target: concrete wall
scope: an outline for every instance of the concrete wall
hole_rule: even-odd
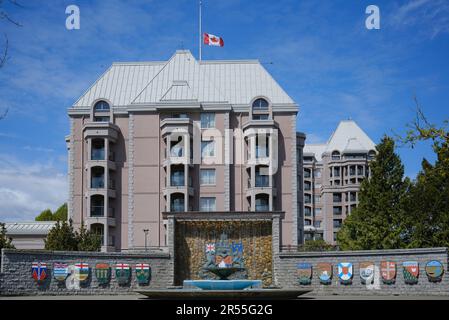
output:
[[[423,295],[449,295],[449,287],[448,262],[447,248],[433,248],[427,249],[387,250],[357,251],[292,253],[281,253],[276,257],[275,272],[277,284],[285,288],[312,288],[315,295],[331,295],[335,294],[342,295],[372,294],[379,295],[389,295],[393,294],[410,295],[418,294]],[[379,289],[371,290],[361,282],[359,264],[361,262],[374,262],[375,266],[380,267],[380,262],[386,260],[396,262],[397,272],[396,280],[395,284],[383,284],[380,277]],[[426,263],[431,260],[438,260],[443,264],[445,272],[441,282],[433,283],[428,280],[425,270]],[[413,285],[407,284],[404,281],[402,263],[405,261],[417,261],[419,264],[419,278],[418,283]],[[352,284],[348,285],[344,285],[340,283],[337,273],[337,264],[342,262],[349,262],[353,264],[353,277]],[[312,280],[310,285],[299,285],[297,274],[297,263],[311,263],[313,275]],[[320,284],[319,278],[316,269],[317,263],[325,263],[332,263],[333,267],[333,276],[331,284],[327,285]]]
[[[64,295],[77,294],[81,295],[86,294],[119,294],[130,293],[137,289],[166,288],[172,285],[173,277],[173,261],[168,253],[160,252],[138,253],[61,252],[15,250],[3,249],[0,278],[0,295]],[[78,290],[72,289],[67,289],[65,285],[60,285],[53,277],[53,264],[56,262],[63,262],[71,265],[81,262],[89,264],[90,270],[90,275],[88,280]],[[131,279],[128,285],[120,286],[116,280],[114,266],[117,263],[127,263],[131,265],[132,269]],[[137,284],[134,266],[137,263],[149,263],[151,268],[151,279],[149,285],[141,286]],[[97,281],[94,270],[96,263],[109,263],[111,267],[111,278],[109,284],[105,286],[100,286]],[[31,270],[33,262],[45,262],[50,271],[47,276],[47,280],[41,285],[38,285],[32,277],[32,272]]]

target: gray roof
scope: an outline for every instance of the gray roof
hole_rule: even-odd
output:
[[[45,235],[55,226],[56,222],[54,221],[50,221],[46,222],[25,222],[9,223],[5,223],[6,231],[8,235]]]
[[[313,154],[318,161],[322,161],[322,153],[330,153],[333,151],[338,151],[342,153],[359,152],[367,152],[371,150],[375,150],[375,144],[363,130],[359,127],[355,121],[351,120],[344,120],[339,123],[336,129],[332,134],[327,143],[319,144],[305,144],[303,151],[304,154]]]
[[[257,60],[227,61],[204,61],[198,62],[188,50],[178,50],[167,62],[115,63],[77,100],[73,107],[78,108],[91,107],[94,102],[99,99],[107,99],[114,106],[119,107],[145,105],[194,102],[199,103],[225,103],[233,105],[248,105],[254,97],[265,96],[272,102],[273,106],[297,106],[294,102]]]

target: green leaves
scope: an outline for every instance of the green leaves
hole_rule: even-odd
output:
[[[58,221],[53,229],[51,229],[45,240],[45,249],[55,251],[99,251],[101,247],[101,236],[94,233],[86,229],[84,225],[81,225],[79,232],[75,231],[74,230],[71,219],[69,222],[63,221]]]
[[[399,248],[403,246],[401,237],[402,231],[402,217],[404,213],[402,203],[409,185],[409,181],[404,178],[404,167],[399,157],[394,151],[395,144],[393,139],[385,135],[380,144],[376,146],[377,153],[375,159],[370,163],[371,177],[362,182],[359,198],[360,202],[357,208],[353,210],[350,216],[346,218],[340,231],[337,235],[337,241],[341,249],[346,250],[358,250],[381,249]]]
[[[35,221],[66,221],[68,216],[67,204],[65,203],[59,207],[54,213],[49,209],[47,209],[41,212],[35,219]]]
[[[11,239],[7,237],[6,232],[5,225],[2,223],[0,223],[0,252],[2,248],[9,249],[14,249],[14,247],[12,244]]]

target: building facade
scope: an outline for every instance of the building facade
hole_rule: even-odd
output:
[[[103,235],[103,251],[131,250],[149,246],[167,246],[167,222],[163,217],[163,212],[209,212],[212,219],[215,212],[283,212],[281,244],[294,244],[302,241],[302,201],[301,180],[303,135],[297,138],[296,125],[298,106],[286,93],[257,60],[230,61],[197,61],[189,51],[183,50],[175,53],[168,61],[156,62],[115,63],[69,108],[70,134],[66,137],[69,163],[69,216],[77,227],[83,224]]]
[[[304,240],[323,239],[329,243],[336,244],[336,235],[345,219],[357,205],[361,182],[370,175],[368,163],[375,155],[375,144],[359,126],[352,120],[340,121],[340,123],[326,144],[306,144],[303,151],[304,211]]]

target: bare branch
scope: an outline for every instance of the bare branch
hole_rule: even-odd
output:
[[[1,115],[0,113],[0,120],[4,120],[2,119],[6,118],[7,115],[9,111],[8,107]]]
[[[8,57],[8,53],[9,43],[7,35],[5,33],[5,48],[3,53],[0,57],[0,68],[2,68],[6,62],[6,61]]]

